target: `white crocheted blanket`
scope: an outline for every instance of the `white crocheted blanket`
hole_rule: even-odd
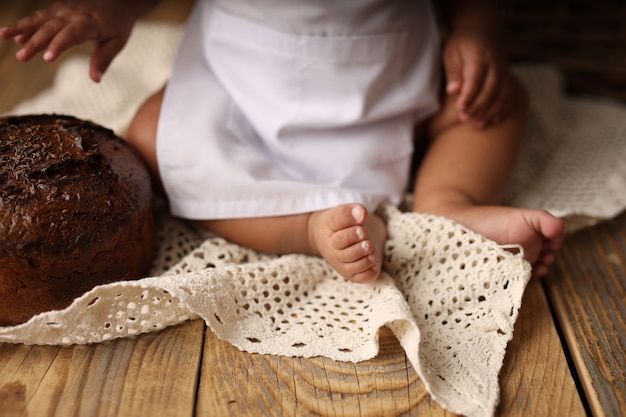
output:
[[[389,238],[385,250],[385,272],[379,282],[367,286],[342,280],[322,259],[301,255],[275,256],[262,255],[201,232],[158,209],[158,249],[150,278],[101,286],[80,297],[68,309],[43,313],[18,326],[0,328],[0,342],[43,344],[92,343],[154,331],[200,316],[216,335],[243,350],[258,353],[307,357],[322,356],[344,361],[360,361],[374,357],[378,351],[378,330],[385,325],[393,331],[432,397],[447,409],[468,416],[492,416],[499,399],[498,376],[531,269],[523,258],[449,220],[439,217],[404,212],[389,206],[380,211],[388,222]],[[511,205],[546,208],[568,220],[572,229],[618,215],[626,206],[626,152],[626,109],[612,102],[566,98],[561,94],[559,73],[547,66],[515,69],[530,91],[531,107],[527,144],[508,199]],[[60,67],[53,87],[12,110],[12,114],[60,112],[95,121],[122,133],[142,100],[166,81],[182,27],[141,22],[125,50],[111,68],[100,86],[90,82],[87,76],[88,57],[72,57]]]

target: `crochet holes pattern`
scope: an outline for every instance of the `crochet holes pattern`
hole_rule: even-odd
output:
[[[433,216],[422,216],[406,214],[402,216],[392,215],[396,211],[387,211],[390,240],[386,247],[386,267],[392,275],[411,309],[422,335],[419,354],[425,371],[435,377],[434,383],[451,389],[450,380],[465,380],[478,397],[493,391],[498,387],[486,387],[484,381],[467,370],[467,363],[481,357],[488,363],[500,362],[504,347],[510,338],[519,305],[513,303],[514,297],[524,285],[528,267],[524,265],[523,256],[518,247],[505,248],[495,245],[478,235]]]
[[[333,275],[332,271],[321,262],[315,261],[303,266],[308,273],[294,275],[292,268],[286,268],[282,258],[277,257],[270,262],[225,267],[230,298],[222,297],[219,312],[214,312],[212,325],[216,327],[230,327],[235,322],[251,322],[255,320],[267,324],[265,331],[269,331],[273,337],[289,336],[292,341],[289,345],[296,350],[308,347],[311,343],[296,336],[305,328],[318,339],[323,339],[333,332],[339,331],[355,334],[364,332],[363,324],[367,323],[372,312],[367,299],[349,294],[338,296],[329,292],[324,288],[343,279]],[[263,332],[255,333],[259,326],[246,326],[242,331],[241,343],[262,344],[268,340]],[[342,352],[350,352],[352,348],[341,346],[336,348]],[[317,284],[323,281],[327,283],[320,289]],[[217,256],[222,259],[230,256]],[[216,243],[227,245],[224,241]]]
[[[156,231],[156,251],[151,271],[151,276],[157,276],[167,273],[172,267],[201,244],[204,239],[202,235],[199,231],[188,225],[160,213],[157,217]]]
[[[370,331],[363,328],[372,313],[371,298],[365,288],[360,291],[337,295],[340,291],[328,290],[331,286],[344,287],[346,282],[319,258],[313,258],[302,264],[301,256],[278,256],[263,254],[235,245],[223,239],[211,236],[170,219],[165,221],[161,227],[159,255],[153,269],[170,276],[201,271],[215,270],[211,281],[220,286],[223,290],[208,321],[214,329],[225,328],[232,334],[237,323],[249,323],[254,320],[265,323],[273,337],[288,337],[294,339],[289,345],[296,350],[310,346],[310,340],[299,339],[296,335],[305,327],[321,341],[332,332],[342,331],[358,337],[364,333],[369,337]],[[241,328],[240,345],[262,345],[268,338],[262,333],[254,333],[256,326]],[[192,298],[203,297],[210,299],[214,290],[212,286],[190,288],[181,286],[181,290]],[[353,352],[350,346],[336,346],[337,350],[344,353]],[[323,288],[317,288],[320,282],[325,282]]]
[[[152,288],[139,288],[127,287],[123,293],[111,294],[104,293],[99,296],[88,298],[83,297],[81,301],[84,313],[88,320],[77,323],[75,331],[61,340],[62,344],[81,344],[107,340],[155,331],[191,318],[178,299],[165,290]],[[59,327],[59,322],[49,322],[45,324],[50,327]]]

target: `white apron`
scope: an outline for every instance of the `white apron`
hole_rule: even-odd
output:
[[[415,19],[402,30],[353,35],[313,34],[285,32],[224,10],[210,1],[199,0],[193,11],[181,44],[161,110],[157,138],[157,156],[160,173],[174,215],[192,219],[220,219],[287,215],[330,208],[342,203],[360,202],[372,211],[382,203],[398,204],[406,188],[412,151],[413,124],[433,114],[438,108],[439,74],[438,38],[430,4],[419,0]],[[289,1],[294,7],[312,0]],[[342,33],[351,28],[342,25],[336,29]]]

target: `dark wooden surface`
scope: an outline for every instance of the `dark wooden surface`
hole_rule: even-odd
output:
[[[555,312],[555,318],[563,330],[564,339],[571,354],[576,373],[580,379],[587,400],[595,416],[617,416],[626,415],[626,216],[622,215],[616,219],[570,236],[559,256],[556,268],[545,282],[549,300]]]

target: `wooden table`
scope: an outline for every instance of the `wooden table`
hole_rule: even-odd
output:
[[[431,400],[393,335],[387,329],[382,331],[380,356],[362,363],[344,363],[322,358],[304,359],[243,353],[215,337],[202,321],[191,321],[156,333],[94,345],[62,347],[0,344],[0,415],[5,416],[249,416],[279,415],[292,416],[451,416]],[[498,416],[618,416],[626,414],[626,215],[611,221],[569,236],[550,275],[545,279],[532,281],[528,287],[500,377],[501,401],[497,412]],[[14,60],[15,46],[5,42],[0,45],[0,112],[7,111],[18,102],[35,94],[48,85],[57,66],[43,63],[39,57],[27,65]],[[183,20],[188,10],[190,0],[166,0],[149,18]],[[46,1],[0,2],[0,24],[12,21]]]

